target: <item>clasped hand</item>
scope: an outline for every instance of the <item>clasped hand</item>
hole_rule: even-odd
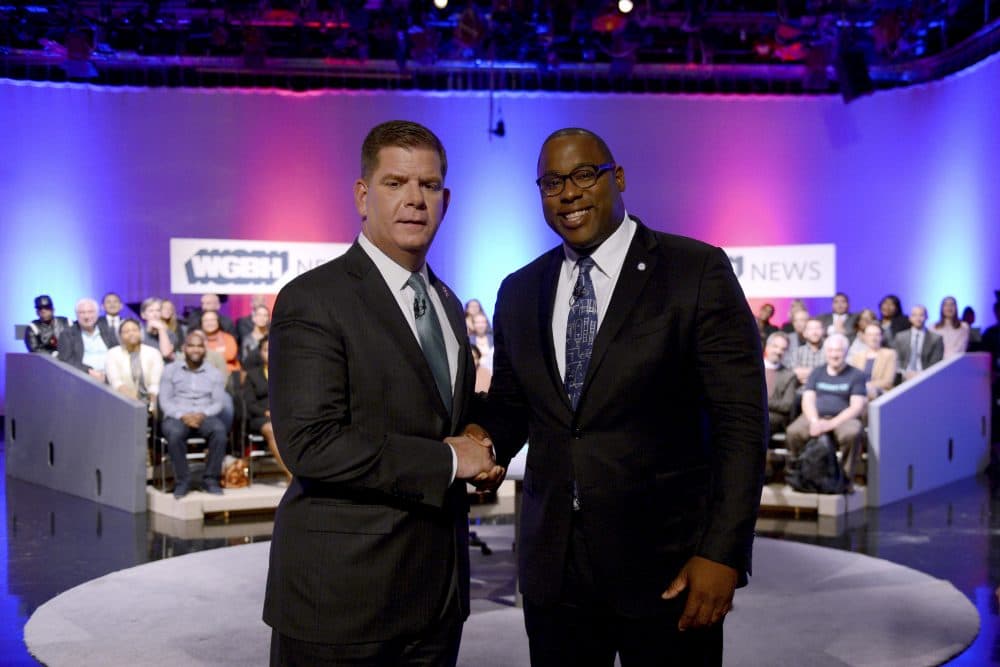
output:
[[[487,433],[479,426],[475,424],[469,424],[460,436],[446,438],[445,442],[453,448],[456,454],[458,462],[456,478],[468,481],[482,491],[494,490],[503,480],[506,472],[505,468],[496,464],[493,448],[493,444]]]

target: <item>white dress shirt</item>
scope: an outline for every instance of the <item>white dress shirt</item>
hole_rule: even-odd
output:
[[[397,263],[377,247],[362,233],[358,237],[359,246],[372,260],[396,301],[415,338],[419,342],[413,305],[415,297],[415,291],[405,283],[410,279],[411,272]],[[426,263],[418,270],[425,283],[431,303],[437,315],[442,330],[446,351],[453,396],[455,386],[458,357],[460,347],[443,304],[437,292],[431,285]],[[453,448],[449,446],[452,457],[452,481],[457,471],[457,456]]]
[[[594,287],[598,312],[597,332],[599,332],[637,226],[635,222],[626,214],[623,221],[615,232],[590,254],[596,266],[589,272]],[[565,378],[566,334],[572,296],[579,272],[577,262],[581,255],[565,243],[563,247],[565,255],[559,274],[552,319],[552,334],[557,364],[561,378]]]

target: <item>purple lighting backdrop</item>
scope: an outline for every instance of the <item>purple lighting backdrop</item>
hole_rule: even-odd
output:
[[[537,150],[548,132],[573,124],[602,133],[626,171],[628,209],[652,227],[730,246],[814,243],[836,243],[838,288],[851,296],[853,310],[875,306],[884,293],[899,293],[905,306],[922,301],[935,313],[941,297],[951,294],[976,309],[981,326],[991,324],[992,289],[1000,287],[1000,244],[994,219],[1000,200],[994,181],[1000,166],[1000,58],[935,84],[878,94],[846,106],[836,97],[609,96],[574,94],[499,94],[507,137],[488,135],[488,98],[482,93],[416,93],[394,92],[297,94],[264,92],[121,89],[0,81],[0,249],[4,274],[0,286],[0,352],[24,351],[13,326],[33,319],[32,297],[51,293],[58,313],[72,317],[75,300],[115,289],[128,301],[169,293],[168,242],[171,236],[349,243],[359,228],[351,197],[361,139],[374,123],[401,117],[427,124],[441,136],[449,152],[452,205],[430,256],[431,263],[463,298],[479,297],[491,313],[500,279],[557,242],[542,220],[534,181]],[[241,316],[249,297],[233,297],[229,314]],[[829,309],[826,298],[808,302],[816,313]],[[778,300],[777,322],[785,320],[788,300]],[[175,299],[181,307],[196,304],[190,296]]]

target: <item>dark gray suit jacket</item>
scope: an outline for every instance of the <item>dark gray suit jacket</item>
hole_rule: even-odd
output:
[[[745,583],[762,483],[767,435],[766,397],[760,341],[755,323],[726,255],[721,250],[687,238],[653,232],[639,223],[596,340],[577,411],[573,412],[557,367],[551,325],[558,273],[565,254],[560,245],[505,279],[500,289],[495,321],[494,373],[484,422],[493,438],[501,465],[529,439],[518,551],[521,591],[537,605],[559,601],[572,516],[571,480],[576,482],[582,509],[577,516],[585,536],[596,577],[616,611],[633,617],[661,613],[666,603],[659,598],[685,562],[694,554],[734,567]]]
[[[83,371],[89,371],[91,367],[83,363],[84,351],[84,345],[82,335],[82,329],[77,321],[63,333],[58,342],[58,359]],[[96,326],[101,337],[108,349],[118,344],[116,340],[111,337],[107,323],[99,319]]]
[[[419,344],[374,263],[356,242],[343,256],[295,278],[277,297],[270,336],[269,380],[272,421],[282,458],[294,477],[275,515],[263,620],[283,634],[305,641],[336,644],[380,641],[418,635],[440,619],[446,603],[457,605],[464,618],[468,613],[468,509],[464,481],[449,485],[452,466],[451,450],[441,440],[460,431],[473,394],[475,374],[460,302],[432,273],[431,280],[448,312],[441,325],[451,326],[460,344],[452,414],[445,407]]]
[[[925,328],[920,354],[921,363],[924,370],[937,363],[943,359],[943,337]],[[896,335],[893,341],[893,345],[898,355],[898,368],[901,373],[907,370],[911,352],[912,329],[906,329]]]

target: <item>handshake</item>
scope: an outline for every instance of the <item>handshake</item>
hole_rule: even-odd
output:
[[[493,446],[488,434],[478,424],[468,424],[460,436],[446,438],[445,442],[453,448],[457,457],[457,463],[456,479],[465,480],[472,484],[481,491],[488,491],[495,490],[504,479],[506,472],[505,468],[496,464]]]

